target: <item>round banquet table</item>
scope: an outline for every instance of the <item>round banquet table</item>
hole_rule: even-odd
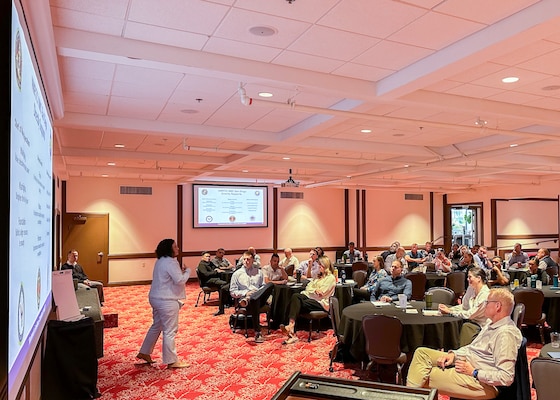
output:
[[[344,347],[356,361],[367,361],[368,357],[365,350],[365,338],[362,327],[362,319],[365,315],[376,314],[381,314],[398,317],[403,325],[403,331],[401,337],[401,351],[412,354],[416,348],[423,346],[437,349],[444,348],[445,350],[459,348],[459,342],[460,330],[463,320],[452,316],[424,316],[421,311],[425,306],[425,302],[419,301],[410,301],[412,307],[418,310],[418,314],[409,314],[398,308],[394,304],[376,307],[371,302],[364,302],[346,307],[342,312],[340,327],[340,332],[344,337]],[[432,309],[436,310],[438,306],[435,302]]]
[[[541,287],[545,297],[543,305],[543,310],[546,314],[546,320],[553,331],[560,332],[560,289],[550,289],[553,287],[548,285]]]
[[[304,279],[301,284],[277,285],[274,286],[273,297],[271,307],[271,329],[278,329],[280,325],[288,323],[289,304],[292,294],[301,292],[305,287],[309,281]],[[354,283],[347,283],[343,284],[337,283],[334,296],[338,298],[340,310],[352,303],[352,300]]]
[[[539,355],[539,357],[549,358],[553,358],[547,353],[552,352],[560,352],[560,348],[553,348],[550,342],[541,348]]]

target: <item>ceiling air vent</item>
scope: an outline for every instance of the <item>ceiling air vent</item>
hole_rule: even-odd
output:
[[[405,200],[423,200],[423,195],[421,194],[405,194]]]
[[[152,187],[146,187],[126,186],[120,186],[120,194],[127,195],[152,195]]]
[[[280,194],[280,198],[293,199],[303,199],[304,197],[304,193],[302,192],[281,192]]]

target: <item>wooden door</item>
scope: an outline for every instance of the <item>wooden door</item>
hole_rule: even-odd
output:
[[[67,253],[72,249],[76,249],[79,254],[78,262],[83,268],[89,279],[99,281],[106,285],[108,282],[108,257],[109,215],[105,214],[71,213],[66,213],[63,219],[63,243],[62,264],[66,261]]]

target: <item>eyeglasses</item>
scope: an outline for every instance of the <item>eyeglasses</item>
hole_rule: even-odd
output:
[[[485,300],[485,305],[488,305],[488,303],[498,303],[502,304],[501,303],[500,301],[490,300]]]

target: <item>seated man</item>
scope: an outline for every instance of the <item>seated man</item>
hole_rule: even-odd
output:
[[[417,243],[413,243],[411,246],[411,250],[405,254],[405,260],[406,260],[411,271],[427,260],[427,259],[421,251],[419,251]]]
[[[296,276],[298,271],[300,272],[303,279],[313,278],[313,279],[317,277],[319,273],[320,269],[320,265],[318,261],[317,262],[318,257],[316,249],[312,249],[309,253],[309,259],[301,262],[298,267],[299,268],[294,269],[294,276]]]
[[[213,316],[223,315],[225,305],[228,301],[229,293],[229,286],[227,282],[220,278],[220,274],[223,270],[216,267],[214,263],[210,261],[210,252],[203,252],[199,263],[197,269],[202,280],[201,285],[214,286],[219,288],[219,309]]]
[[[253,264],[253,255],[250,251],[246,251],[243,255],[243,267],[234,272],[230,284],[230,292],[232,297],[239,299],[239,306],[247,309],[247,313],[251,316],[254,326],[256,343],[264,343],[264,338],[262,335],[260,323],[260,308],[265,305],[268,298],[272,292],[274,285],[270,282],[265,284],[262,270]]]
[[[447,352],[421,347],[415,351],[409,370],[407,380],[407,386],[418,387],[437,388],[439,394],[461,398],[491,399],[496,397],[498,392],[496,386],[510,386],[514,379],[517,354],[522,341],[522,334],[510,317],[514,304],[513,294],[506,289],[492,289],[486,301],[485,314],[491,322],[484,326],[479,335],[468,345],[456,350]]]
[[[412,295],[412,282],[404,277],[402,274],[403,267],[400,260],[397,259],[392,262],[391,271],[391,275],[386,277],[380,281],[375,291],[371,293],[371,300],[379,300],[385,302],[398,301],[398,294],[404,294],[407,296],[407,300],[410,300]]]
[[[508,262],[508,266],[511,267],[521,268],[525,267],[528,261],[529,261],[529,257],[528,254],[522,251],[522,246],[519,242],[514,245],[514,248],[510,258]]]
[[[285,248],[284,251],[284,257],[280,262],[280,266],[284,268],[285,269],[289,269],[287,268],[291,267],[292,271],[297,267],[300,265],[299,260],[292,253],[292,249],[290,248]]]
[[[536,280],[540,280],[543,286],[550,284],[550,278],[546,271],[539,268],[538,261],[534,259],[530,259],[527,264],[530,270],[522,278],[520,284],[526,286],[531,287],[531,276],[536,274]]]
[[[73,249],[68,252],[66,264],[65,262],[61,267],[61,270],[72,269],[72,278],[78,281],[78,287],[86,288],[91,287],[95,288],[98,292],[100,304],[103,306],[104,304],[104,299],[103,284],[102,282],[90,280],[84,271],[82,266],[77,263],[79,255],[77,250]]]
[[[352,263],[361,259],[362,255],[361,251],[355,248],[355,243],[353,242],[349,242],[348,244],[348,248],[343,254],[343,256],[344,260],[348,260],[351,264]]]
[[[252,247],[249,247],[247,251],[251,253],[253,256],[253,266],[257,268],[261,268],[261,262],[260,255],[258,255],[255,248],[251,246]],[[242,257],[238,260],[236,268],[239,268],[244,266],[243,257]]]
[[[487,283],[491,286],[504,286],[509,284],[510,278],[509,274],[502,270],[502,259],[497,256],[492,258],[491,262],[493,267],[490,272],[490,277]]]
[[[385,270],[390,274],[391,272],[391,267],[393,263],[394,260],[398,260],[400,261],[403,273],[405,274],[409,272],[408,265],[408,264],[405,258],[405,249],[402,247],[398,247],[395,253],[389,255],[385,258],[384,265]]]
[[[384,260],[386,259],[388,255],[393,254],[394,254],[400,245],[400,242],[396,241],[390,245],[389,249],[384,251],[380,254]]]
[[[288,279],[288,275],[283,267],[279,265],[279,256],[276,252],[271,255],[270,264],[266,265],[261,269],[263,273],[265,283],[282,284],[286,284]]]
[[[280,325],[281,330],[289,337],[282,344],[288,344],[295,343],[298,339],[295,333],[295,324],[298,317],[302,312],[321,311],[329,311],[329,298],[334,294],[336,286],[336,281],[333,273],[334,269],[329,258],[324,256],[319,259],[319,272],[316,279],[309,283],[301,293],[293,293],[289,303],[289,320],[287,325]]]
[[[233,269],[234,265],[226,258],[225,257],[225,249],[223,248],[219,248],[216,252],[215,256],[212,260],[212,262],[216,268],[223,270]]]

